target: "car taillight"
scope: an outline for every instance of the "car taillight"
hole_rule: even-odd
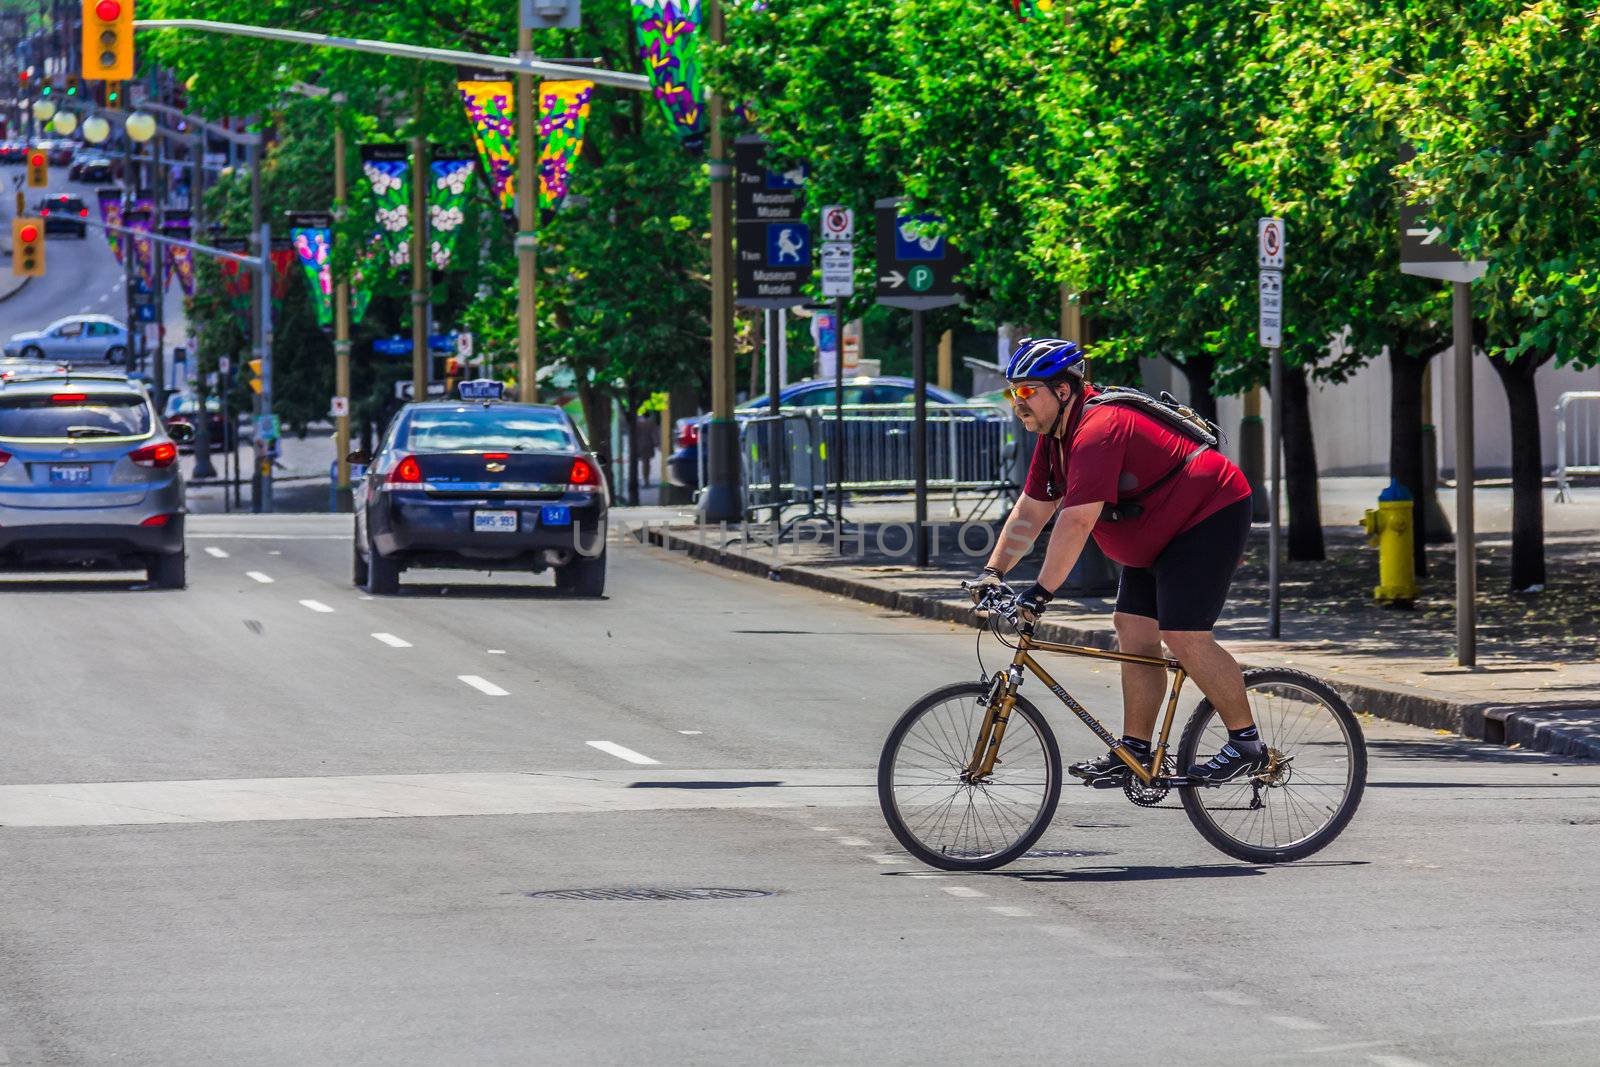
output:
[[[78,404],[87,401],[87,395],[82,393],[64,393],[52,395],[51,402],[55,404]]]
[[[697,444],[699,435],[699,428],[697,424],[690,422],[683,425],[679,433],[678,440],[679,447],[689,447]]]
[[[411,484],[419,484],[423,481],[420,465],[414,456],[405,456],[390,473],[387,479],[388,483]]]
[[[158,514],[150,517],[142,521],[140,525],[144,527],[163,527],[167,525],[172,517],[170,514]]]
[[[50,210],[47,208],[41,208],[40,213],[41,217],[47,216],[50,214]]]
[[[509,453],[500,453],[483,453],[483,458],[486,460],[505,460],[509,458]]]
[[[89,214],[88,210],[86,209],[80,209],[80,217],[87,218]]]
[[[8,462],[11,457],[11,454],[0,450],[0,467],[2,467]]]
[[[148,468],[164,468],[173,464],[177,458],[178,452],[176,445],[171,442],[162,442],[146,446],[129,453],[129,459],[137,465]]]
[[[595,466],[585,459],[580,457],[574,459],[569,479],[569,483],[574,486],[587,487],[598,487],[600,483],[599,473]]]

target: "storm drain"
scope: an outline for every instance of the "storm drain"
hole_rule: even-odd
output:
[[[751,899],[772,896],[774,891],[761,889],[706,887],[673,888],[669,887],[620,887],[616,888],[585,888],[531,891],[524,895],[535,899],[589,901],[674,901]]]

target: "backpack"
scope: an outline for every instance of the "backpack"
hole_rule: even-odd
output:
[[[1101,517],[1103,521],[1115,522],[1138,517],[1144,511],[1140,501],[1177,476],[1195,459],[1208,450],[1218,447],[1222,435],[1218,427],[1165,391],[1157,398],[1131,387],[1105,386],[1085,402],[1084,410],[1103,404],[1119,404],[1136,408],[1195,442],[1197,446],[1183,457],[1177,465],[1147,486],[1143,487],[1128,497],[1104,505]]]

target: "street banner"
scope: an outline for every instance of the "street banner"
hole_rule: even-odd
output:
[[[194,293],[194,254],[192,249],[175,245],[164,245],[164,262],[163,287],[169,287],[175,274],[185,297],[192,297]],[[191,238],[191,223],[189,212],[185,210],[167,211],[160,230],[162,235],[187,240]]]
[[[571,168],[581,152],[595,83],[579,80],[543,82],[539,89],[541,106],[539,129],[541,152],[539,167],[541,217],[547,220],[568,194]]]
[[[456,243],[465,220],[465,211],[469,198],[474,159],[470,149],[439,149],[430,161],[429,220],[430,262],[435,269],[449,269],[452,265]]]
[[[253,279],[253,272],[235,260],[223,259],[219,264],[224,292],[238,320],[242,332],[247,338],[251,332],[251,290]],[[246,237],[216,237],[211,243],[220,250],[239,255],[250,255],[249,242]]]
[[[389,268],[400,268],[410,266],[410,236],[411,158],[408,144],[364,144],[359,147],[363,173],[372,187],[376,203],[375,218],[378,233],[382,236]]]
[[[148,233],[153,231],[153,199],[147,196],[134,198],[126,207],[123,218],[125,227]],[[135,236],[131,241],[135,256],[136,275],[139,282],[148,289],[154,286],[153,240]]]
[[[516,132],[514,86],[511,80],[490,73],[459,72],[457,84],[484,172],[501,211],[515,224]],[[540,178],[540,216],[547,221],[567,195],[572,167],[581,151],[595,83],[583,80],[543,81],[538,88],[540,152],[538,167]]]
[[[706,135],[705,90],[698,50],[702,14],[700,0],[632,0],[631,6],[642,65],[650,79],[654,95],[669,122],[677,132],[685,149],[698,154],[703,148]]]
[[[312,213],[290,213],[290,241],[298,261],[305,272],[309,293],[318,324],[322,329],[332,325],[334,289],[330,264],[332,235],[331,220],[326,214]]]
[[[513,83],[507,77],[490,74],[477,74],[464,70],[458,73],[457,88],[462,100],[485,175],[501,211],[514,216],[514,181],[516,161]]]
[[[100,218],[102,222],[111,225],[123,226],[123,191],[119,188],[98,189],[97,196]],[[116,261],[120,264],[122,260],[122,249],[118,234],[108,229],[105,234]]]

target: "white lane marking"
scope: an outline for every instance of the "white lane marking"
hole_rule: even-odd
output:
[[[822,826],[815,826],[811,828],[817,831],[828,833],[837,832],[837,828]]]
[[[609,741],[588,741],[587,745],[629,762],[644,765],[658,765],[659,761],[627,748]]]
[[[1233,1006],[1246,1007],[1258,1006],[1260,1002],[1256,999],[1230,990],[1209,990],[1202,992],[1204,996],[1220,1003]]]
[[[943,891],[952,896],[964,898],[980,898],[987,897],[988,894],[976,889],[965,886],[950,886],[943,887]]]
[[[390,633],[382,632],[375,632],[370,635],[375,639],[391,647],[398,648],[408,648],[413,647],[410,642]]]
[[[1001,916],[1017,918],[1025,918],[1033,916],[1033,912],[1025,908],[1010,906],[991,906],[987,909]]]
[[[205,552],[215,558],[222,559],[229,558],[229,553],[219,547],[213,546],[206,546]]]
[[[1270,1015],[1265,1017],[1270,1022],[1285,1029],[1297,1031],[1319,1031],[1329,1029],[1325,1025],[1312,1020],[1294,1016]]]
[[[886,865],[903,864],[909,862],[903,857],[886,854],[869,854],[868,858],[879,864]]]
[[[867,839],[855,836],[848,836],[835,839],[836,843],[847,846],[856,847],[870,846],[871,842]]]
[[[948,877],[948,875],[931,873],[914,873],[907,876],[916,879],[938,879]]]
[[[505,650],[501,649],[488,649],[486,654],[497,655],[502,655],[506,654]]]
[[[246,575],[259,583],[266,584],[271,584],[275,581],[270,576],[258,571],[247,571]]]
[[[100,297],[97,302],[103,304],[109,301],[111,294],[108,292]]]
[[[315,599],[302,599],[297,602],[303,606],[310,610],[320,613],[333,613],[335,609]]]
[[[678,730],[680,734],[692,736],[701,735],[704,731],[696,730]]]
[[[1393,1044],[1389,1041],[1375,1040],[1373,1041],[1362,1041],[1314,1047],[1302,1050],[1303,1054],[1323,1054],[1356,1050]]]
[[[1424,1063],[1402,1055],[1392,1054],[1369,1054],[1366,1059],[1379,1067],[1428,1067]]]
[[[283,555],[281,550],[269,550],[268,553],[270,555],[279,556]]]
[[[1600,1022],[1600,1015],[1589,1015],[1591,1016],[1573,1017],[1538,1021],[1532,1024],[1540,1026],[1560,1026],[1577,1025]]]
[[[508,691],[494,684],[479,676],[473,675],[460,675],[457,679],[489,696],[504,696],[509,695]]]

